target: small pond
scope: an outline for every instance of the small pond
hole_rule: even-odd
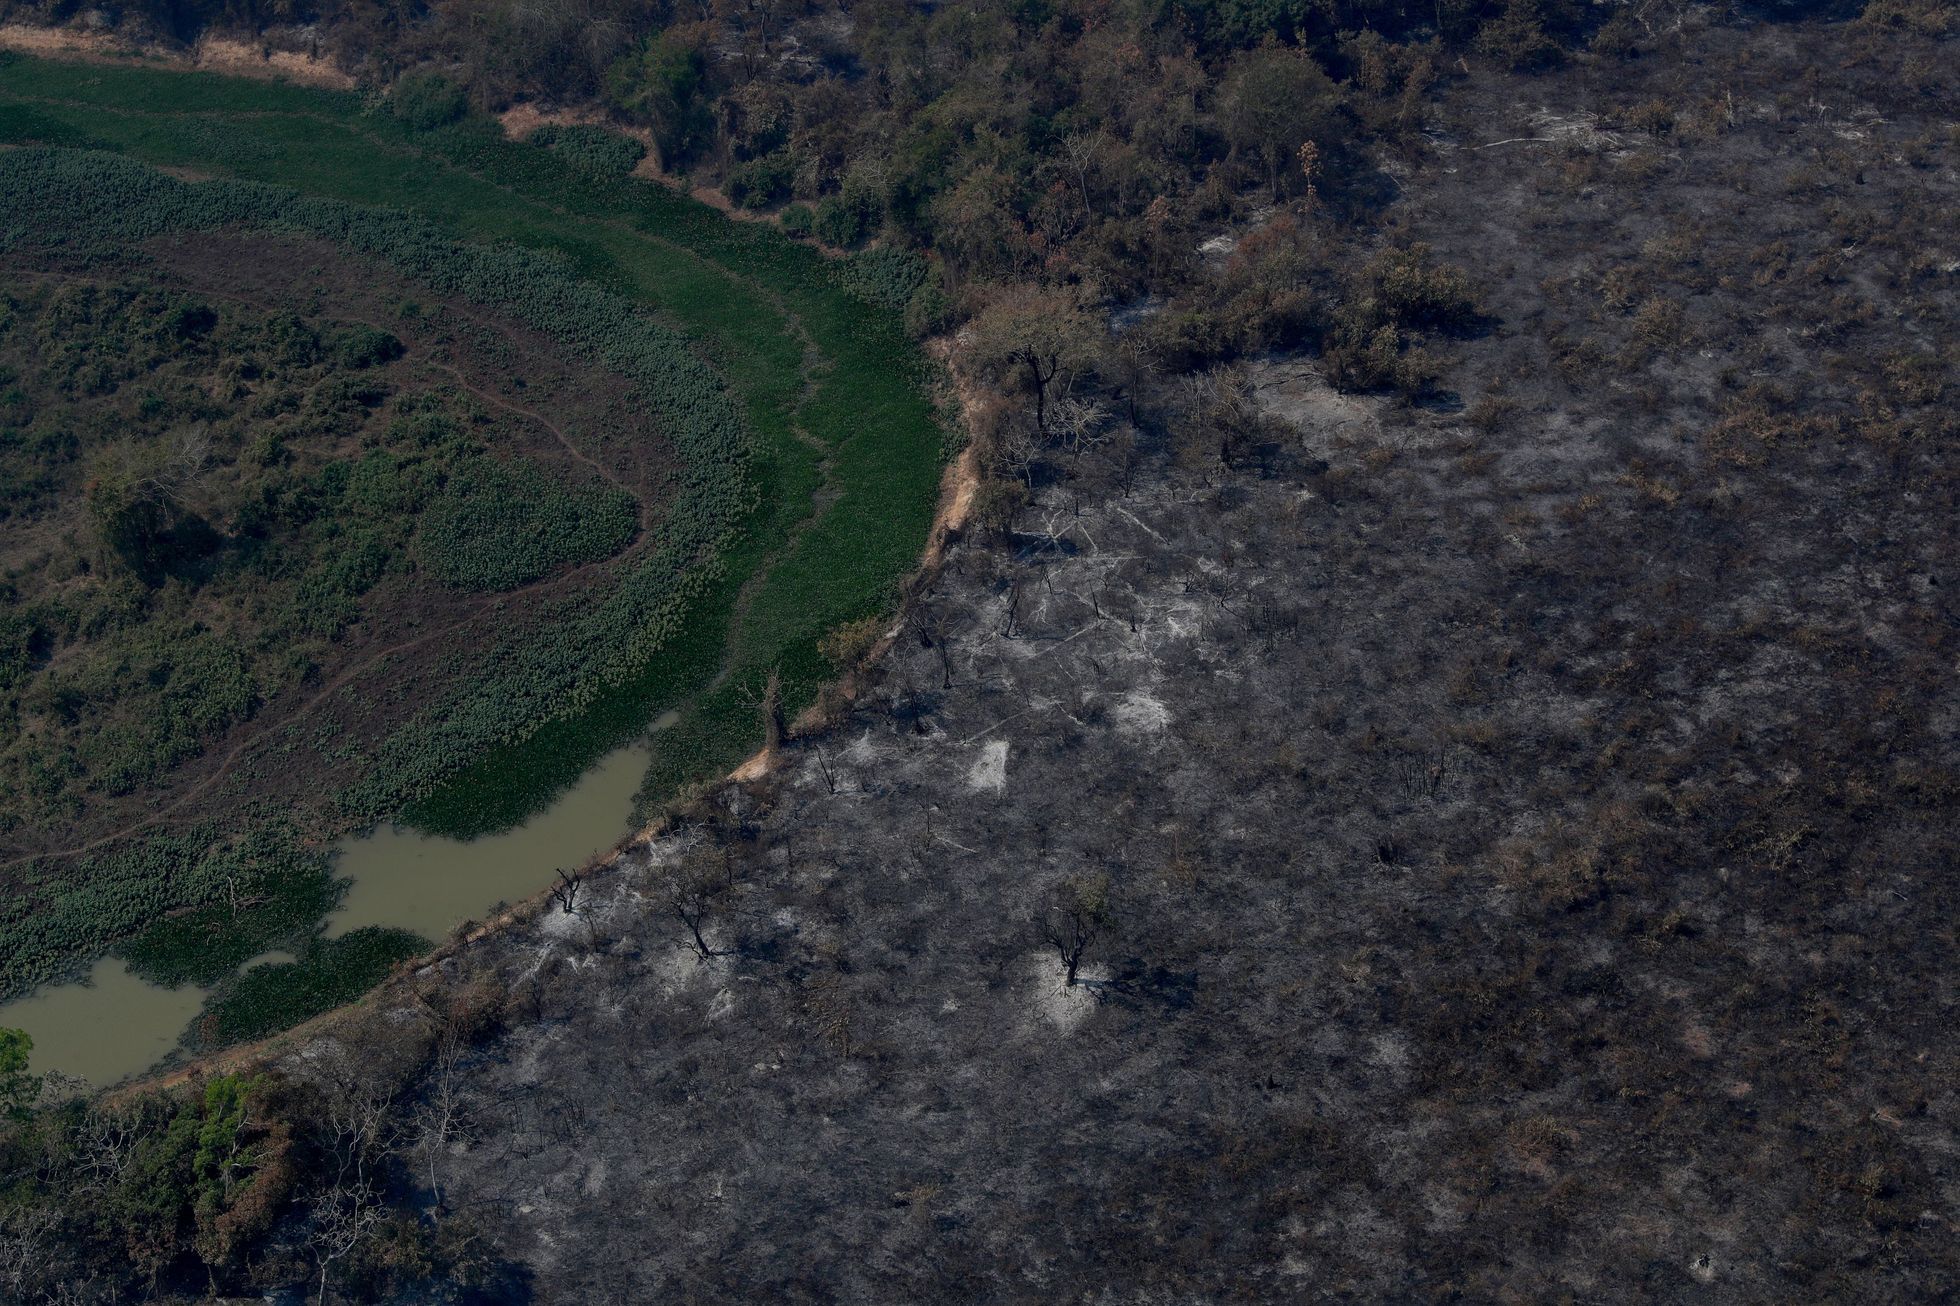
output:
[[[617,843],[627,832],[632,800],[651,755],[643,744],[607,754],[544,812],[518,828],[472,841],[458,841],[391,827],[339,844],[334,874],[352,880],[341,906],[327,920],[329,937],[369,924],[405,928],[438,942],[462,921],[486,917],[497,904],[525,899],[549,885],[557,867],[574,868]],[[169,1053],[198,1012],[207,992],[189,985],[167,990],[138,979],[120,959],[104,958],[81,980],[46,987],[0,1007],[0,1027],[23,1028],[33,1039],[32,1070],[58,1070],[104,1086],[146,1071]],[[247,967],[293,960],[289,953],[270,953],[247,962]]]

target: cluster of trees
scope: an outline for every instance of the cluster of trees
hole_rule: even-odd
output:
[[[724,186],[736,201],[759,208],[792,203],[792,223],[837,247],[879,237],[937,251],[951,285],[1030,279],[1091,281],[1107,293],[1125,293],[1174,275],[1190,261],[1191,232],[1249,201],[1338,194],[1361,137],[1414,127],[1418,100],[1460,53],[1514,67],[1545,64],[1605,26],[1616,49],[1661,20],[1662,0],[1604,11],[1572,0],[1452,0],[1429,6],[1394,0],[1123,0],[991,0],[935,7],[851,0],[664,0],[650,5],[597,0],[541,8],[492,0],[438,0],[424,9],[358,0],[146,0],[124,12],[177,37],[205,28],[255,31],[311,23],[309,38],[377,84],[394,84],[397,112],[424,126],[452,120],[469,100],[492,110],[518,100],[604,105],[651,136],[661,167]]]
[[[273,1072],[218,1075],[176,1087],[85,1100],[27,1070],[31,1041],[17,1030],[0,1030],[0,1300],[103,1304],[140,1299],[201,1299],[303,1285],[322,1299],[428,1299],[430,1291],[494,1290],[505,1270],[468,1220],[444,1207],[441,1170],[447,1147],[468,1128],[453,1090],[459,1059],[500,1017],[490,994],[470,989],[422,998],[413,1023],[382,1030],[355,1026],[304,1083]]]

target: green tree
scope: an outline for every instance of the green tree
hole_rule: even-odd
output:
[[[147,583],[156,584],[179,552],[196,550],[207,543],[211,531],[189,504],[207,472],[209,429],[200,423],[161,441],[127,442],[98,459],[85,489],[89,513],[103,547]]]
[[[696,154],[711,139],[712,123],[703,92],[707,64],[699,48],[670,30],[645,39],[634,53],[615,62],[607,76],[607,97],[614,106],[648,122],[654,135],[662,168],[670,168]]]
[[[42,1078],[29,1072],[29,1057],[33,1044],[32,1038],[21,1029],[0,1029],[0,1118],[23,1119],[38,1096]]]
[[[185,1215],[193,1185],[192,1160],[197,1148],[199,1122],[196,1110],[173,1104],[167,1117],[140,1138],[110,1202],[110,1217],[121,1232],[128,1257],[137,1270],[149,1278],[153,1291],[158,1276],[184,1252]]]
[[[388,93],[387,106],[393,115],[416,130],[430,130],[457,121],[467,111],[468,101],[463,89],[437,73],[417,72],[402,77]]]
[[[1058,389],[1065,389],[1071,378],[1095,368],[1102,338],[1100,324],[1086,308],[1079,288],[1048,289],[1022,286],[1003,291],[973,321],[974,340],[969,357],[974,365],[997,381],[1023,389],[1032,398],[1037,432],[1048,435],[1050,401]]]
[[[1238,58],[1224,79],[1217,108],[1219,126],[1235,156],[1249,159],[1264,171],[1274,199],[1281,197],[1284,179],[1298,176],[1295,164],[1302,145],[1313,140],[1324,150],[1338,131],[1339,91],[1323,70],[1305,53],[1268,45]]]
[[[290,1184],[290,1169],[285,1161],[290,1139],[283,1126],[269,1131],[254,1111],[266,1091],[267,1079],[227,1075],[210,1080],[205,1087],[191,1168],[194,1185],[192,1203],[198,1255],[210,1266],[229,1264],[238,1249],[268,1229]]]
[[[972,278],[988,272],[1009,272],[1021,266],[1026,260],[1027,236],[1017,208],[1017,188],[1012,178],[993,166],[984,166],[976,169],[934,201],[932,209],[938,247],[953,265]]]

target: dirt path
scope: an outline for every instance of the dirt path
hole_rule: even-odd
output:
[[[333,694],[384,661],[440,635],[462,630],[503,600],[532,595],[617,559],[582,567],[485,600],[459,620],[377,652],[339,675],[292,714],[232,746],[216,770],[163,808],[118,829],[69,848],[22,854],[0,863],[0,873],[37,860],[74,858],[163,824],[222,783],[250,749],[307,716]],[[842,492],[831,484],[829,448],[807,430],[798,415],[811,398],[828,363],[800,319],[773,287],[763,286],[717,263],[714,268],[777,309],[788,331],[803,344],[802,387],[789,413],[792,438],[821,455],[817,468],[820,484],[812,496],[812,510],[757,567],[739,591],[725,637],[723,658],[708,688],[719,687],[736,668],[739,631],[756,593],[781,561]],[[554,423],[535,412],[473,385],[452,365],[428,359],[430,365],[447,373],[468,393],[482,401],[540,424],[571,455],[629,494],[639,506],[643,537],[650,506],[618,477],[582,451]],[[630,236],[700,257],[670,241],[613,219],[603,224]],[[263,310],[279,306],[245,294],[199,287],[199,292]],[[88,279],[55,271],[27,274],[49,280],[83,281]],[[363,317],[341,318],[380,330],[388,329]],[[566,212],[547,204],[546,210],[570,217]]]
[[[435,638],[463,631],[509,600],[534,597],[630,559],[645,544],[644,537],[612,557],[587,563],[511,590],[489,595],[452,621],[380,649],[335,676],[294,711],[234,744],[214,771],[161,808],[141,819],[71,847],[24,853],[0,862],[0,873],[43,858],[64,859],[79,856],[161,824],[207,794],[229,776],[243,755],[275,734],[295,725],[335,694],[380,665]],[[538,413],[505,400],[470,383],[457,366],[428,359],[426,365],[450,375],[460,387],[478,399],[533,422],[552,434],[566,451],[633,498],[639,506],[642,532],[651,509],[647,501],[617,476],[578,449],[559,427]],[[282,305],[249,296],[198,286],[196,293],[274,312]],[[95,279],[78,274],[41,270],[16,272],[22,279],[93,285]],[[380,324],[356,317],[335,318],[385,330]]]

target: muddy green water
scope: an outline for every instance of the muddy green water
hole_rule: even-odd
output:
[[[328,920],[330,938],[369,924],[405,928],[438,942],[461,921],[483,917],[495,904],[528,898],[550,883],[558,867],[576,869],[589,855],[611,848],[627,831],[632,798],[649,765],[650,751],[636,745],[606,756],[543,813],[528,823],[504,833],[464,842],[392,827],[340,844],[334,873],[354,880],[340,908]]]
[[[462,921],[483,918],[496,904],[524,899],[550,884],[557,867],[576,867],[592,854],[611,848],[627,831],[632,798],[646,770],[651,752],[638,744],[607,755],[543,813],[519,828],[473,841],[449,840],[395,828],[341,842],[334,872],[353,881],[340,908],[327,921],[329,937],[369,924],[406,928],[437,942]],[[31,1069],[82,1076],[98,1087],[112,1084],[155,1066],[177,1043],[202,1004],[207,991],[188,986],[166,990],[137,979],[122,961],[106,957],[81,981],[47,987],[0,1007],[0,1027],[24,1029],[34,1040]],[[276,952],[252,959],[244,968],[294,959],[290,953]]]
[[[173,990],[153,986],[133,975],[121,960],[106,958],[96,963],[86,980],[44,987],[33,994],[0,1007],[0,1027],[23,1028],[34,1041],[29,1065],[37,1072],[56,1070],[83,1077],[96,1086],[111,1084],[150,1067],[170,1051],[201,1006],[206,991],[189,986]]]

